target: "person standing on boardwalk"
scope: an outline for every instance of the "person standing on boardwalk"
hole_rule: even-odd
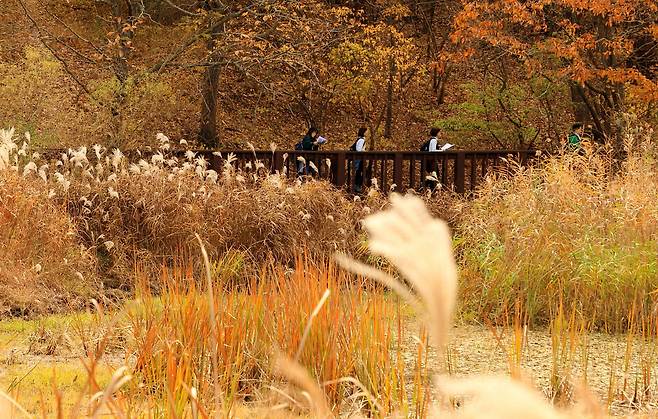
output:
[[[433,159],[428,162],[426,169],[426,177],[425,186],[430,188],[431,190],[435,189],[438,183],[438,178],[437,172],[438,166],[435,160]],[[420,151],[436,152],[441,151],[438,145],[439,142],[438,135],[440,131],[438,127],[433,127],[430,131],[430,137],[421,147]]]
[[[584,131],[584,127],[582,123],[577,122],[572,125],[572,132],[569,134],[567,144],[567,149],[574,151],[581,150],[582,146],[583,137]]]
[[[319,133],[316,127],[310,127],[307,132],[305,136],[295,145],[295,150],[308,151],[312,151],[317,145],[317,138]],[[305,159],[300,161],[298,157],[297,164],[297,172],[298,176],[300,176],[308,173],[307,165]]]
[[[440,131],[439,128],[433,127],[430,131],[430,138],[425,142],[421,148],[421,151],[427,151],[434,152],[439,151],[438,142],[438,135]]]
[[[361,193],[363,184],[363,159],[356,159],[353,161],[354,181],[354,189],[355,193]],[[357,138],[350,148],[350,151],[362,152],[365,151],[365,136],[367,129],[364,127],[360,127],[357,133]]]

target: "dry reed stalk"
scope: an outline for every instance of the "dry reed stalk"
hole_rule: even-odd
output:
[[[113,404],[111,399],[116,392],[128,382],[132,379],[132,375],[123,375],[127,372],[127,367],[122,367],[116,370],[104,391],[96,393],[90,400],[90,403],[95,403],[97,399],[99,401],[92,411],[91,419],[95,419],[102,415],[102,407],[108,404]],[[122,419],[126,416],[118,409],[113,409],[112,413],[117,418]]]
[[[320,300],[309,317],[308,321],[306,325],[298,348],[295,354],[294,359],[295,363],[299,361],[305,343],[309,335],[312,326],[313,320],[318,314],[324,304],[330,295],[330,291],[328,288],[324,293]]]
[[[319,419],[324,419],[334,417],[325,398],[325,394],[315,381],[311,378],[307,371],[297,362],[280,353],[276,358],[273,368],[274,372],[281,376],[286,378],[301,388],[308,394],[315,416]]]
[[[24,417],[29,418],[34,417],[28,412],[18,403],[11,397],[2,391],[0,391],[0,400],[3,400],[8,403],[8,406],[3,406],[3,404],[0,404],[0,414],[4,417],[16,417],[13,413],[14,409],[21,413]]]
[[[217,353],[217,348],[219,347],[217,326],[216,325],[216,320],[214,294],[211,274],[210,273],[210,262],[204,245],[199,235],[195,234],[199,244],[203,258],[205,269],[207,290],[209,309],[209,322],[211,327],[212,345],[211,344],[213,369],[212,373],[213,383],[213,387],[216,405],[215,410],[215,417],[219,418],[221,413],[224,409],[224,402],[219,383],[219,377]]]
[[[432,337],[440,348],[445,344],[455,303],[457,288],[457,270],[452,253],[451,239],[447,225],[443,222],[430,216],[420,198],[410,196],[402,197],[395,193],[391,195],[391,208],[365,218],[363,223],[370,236],[369,247],[373,253],[386,257],[404,276],[410,283],[414,291],[421,299],[427,312]],[[401,296],[409,300],[410,304],[417,305],[415,298],[405,291],[406,287],[394,278],[379,274],[375,279],[402,291]],[[357,263],[351,263],[345,258],[338,258],[342,266],[351,271],[370,273]]]

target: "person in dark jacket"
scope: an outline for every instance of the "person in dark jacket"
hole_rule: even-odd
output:
[[[302,149],[306,151],[308,151],[313,150],[316,145],[319,132],[318,131],[315,127],[311,127],[307,132],[307,133],[302,140]]]
[[[310,127],[305,135],[301,141],[301,150],[308,151],[317,150],[317,139],[319,132],[316,127]],[[306,174],[308,174],[308,165],[304,162],[297,160],[297,172],[299,176]]]

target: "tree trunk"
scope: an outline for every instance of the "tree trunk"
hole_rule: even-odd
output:
[[[392,138],[392,131],[393,109],[393,84],[394,80],[395,65],[394,61],[391,56],[389,59],[389,78],[387,88],[386,116],[384,135],[384,137],[388,139]]]
[[[200,129],[198,137],[200,143],[205,147],[209,149],[216,148],[219,143],[219,137],[217,127],[217,95],[219,86],[220,72],[219,62],[221,57],[215,49],[217,40],[220,34],[221,29],[218,28],[216,31],[212,31],[206,45],[209,57],[207,66],[203,76],[201,85],[202,97],[200,120]],[[210,29],[213,25],[213,19],[209,18],[207,24]],[[207,8],[212,5],[206,4]]]
[[[119,41],[117,45],[112,64],[112,70],[119,84],[114,100],[110,106],[111,118],[110,138],[108,139],[110,143],[117,147],[125,146],[124,142],[123,124],[124,126],[123,109],[126,99],[126,84],[130,75],[130,70],[127,62],[132,54],[131,44],[135,34],[133,28],[136,18],[133,13],[133,8],[131,2],[126,2],[125,18],[120,4],[118,2],[113,5],[112,10],[113,18],[115,22],[115,30],[119,37]]]
[[[571,83],[570,88],[572,103],[573,113],[574,117],[574,121],[581,122],[583,123],[593,121],[594,118],[591,115],[585,102],[583,97],[575,84],[576,83]]]
[[[220,70],[218,65],[209,65],[205,71],[202,82],[202,99],[199,141],[208,149],[216,148],[219,142],[219,138],[217,130],[217,123],[216,119],[217,113],[217,95],[219,83]]]
[[[392,138],[392,131],[393,109],[393,97],[394,79],[396,71],[396,64],[392,53],[389,57],[389,74],[387,86],[386,116],[384,133],[384,137],[388,139]],[[394,43],[393,33],[391,33],[389,36],[389,46],[393,49]]]

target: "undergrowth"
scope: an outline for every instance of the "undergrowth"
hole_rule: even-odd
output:
[[[647,139],[645,146],[631,151],[622,163],[604,152],[575,153],[548,157],[536,166],[518,168],[495,178],[489,178],[473,201],[467,207],[458,230],[457,240],[463,277],[462,311],[468,316],[499,322],[520,301],[530,324],[547,324],[563,306],[572,310],[589,325],[609,331],[627,330],[632,318],[651,316],[656,302],[654,292],[658,287],[658,164],[656,149],[650,146]]]
[[[293,267],[295,254],[303,253],[312,259],[320,259],[338,251],[367,258],[367,245],[359,219],[387,205],[383,195],[375,186],[362,197],[353,197],[325,182],[312,179],[292,180],[267,168],[256,159],[239,170],[232,155],[225,155],[221,172],[210,169],[208,161],[194,152],[174,153],[169,138],[158,133],[159,151],[127,158],[119,149],[108,150],[100,145],[70,149],[58,155],[42,156],[31,151],[29,132],[20,138],[13,130],[0,130],[0,201],[10,229],[18,229],[24,235],[5,242],[5,257],[10,264],[20,264],[11,278],[29,275],[34,264],[62,280],[57,286],[65,292],[60,299],[42,297],[43,305],[20,303],[18,297],[7,302],[5,311],[21,314],[33,314],[70,309],[59,300],[84,300],[94,295],[100,301],[121,299],[133,291],[135,264],[157,276],[162,265],[171,266],[191,260],[199,260],[195,235],[199,234],[215,265],[215,274],[239,286],[246,275],[258,273],[264,264],[273,261]],[[428,200],[436,212],[447,213],[454,196],[447,192],[445,200]],[[17,246],[33,253],[30,260],[20,256],[20,262],[11,256],[19,254]],[[16,200],[23,202],[37,202],[41,206],[14,204]],[[200,270],[198,262],[192,269]]]

